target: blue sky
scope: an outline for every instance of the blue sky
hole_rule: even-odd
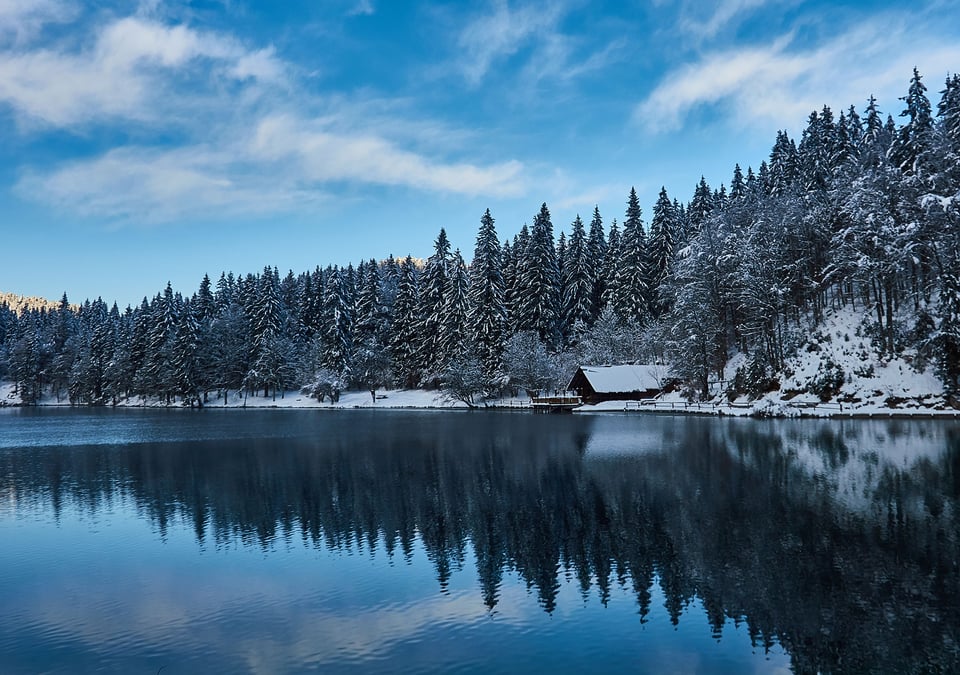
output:
[[[687,201],[702,173],[714,187],[729,180],[734,164],[759,166],[781,127],[798,137],[808,112],[825,104],[839,110],[875,94],[883,111],[899,115],[913,65],[921,69],[935,104],[946,75],[960,67],[960,2],[801,2],[794,0],[694,0],[411,2],[356,0],[78,2],[74,0],[0,0],[0,221],[3,233],[0,290],[58,298],[64,290],[74,302],[99,295],[122,306],[158,292],[169,279],[177,289],[190,294],[204,273],[259,271],[266,264],[296,271],[390,255],[427,256],[441,226],[470,259],[480,216],[489,206],[502,237],[511,236],[547,201],[557,232],[598,204],[605,221],[622,217],[629,188],[635,185],[647,216],[662,184],[671,195]]]

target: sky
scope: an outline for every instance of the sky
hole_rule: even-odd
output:
[[[378,0],[146,0],[142,1],[0,0],[0,291],[80,301],[99,297],[124,307],[159,292],[168,282],[188,296],[206,274],[259,272],[267,264],[285,273],[388,256],[427,257],[441,227],[469,262],[483,210],[490,208],[501,238],[512,237],[547,202],[558,237],[579,213],[587,222],[596,204],[606,224],[622,219],[630,187],[636,187],[647,220],[660,188],[687,202],[702,174],[714,188],[729,181],[734,165],[759,167],[782,128],[798,139],[810,111],[829,105],[836,112],[876,96],[882,111],[899,117],[913,67],[919,68],[935,106],[947,74],[960,70],[960,0],[899,2],[764,0],[692,0],[405,2]]]

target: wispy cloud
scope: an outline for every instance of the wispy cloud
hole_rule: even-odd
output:
[[[47,171],[27,171],[14,188],[26,199],[40,199],[60,210],[88,217],[106,218],[115,225],[134,224],[150,225],[185,218],[207,218],[287,212],[326,197],[320,188],[309,190],[298,188],[295,182],[271,174],[261,175],[254,166],[240,160],[230,150],[204,145],[169,149],[123,147],[112,150],[97,158],[67,162]]]
[[[826,104],[836,108],[850,104],[860,104],[872,93],[890,106],[905,90],[913,66],[938,79],[960,64],[960,45],[955,39],[943,36],[935,27],[908,21],[900,14],[888,14],[862,23],[815,46],[804,48],[790,34],[764,45],[708,52],[699,60],[666,72],[659,85],[634,109],[634,121],[654,134],[678,129],[692,112],[703,107],[719,107],[728,122],[738,125],[800,123],[809,112]]]
[[[332,133],[322,125],[286,116],[266,118],[258,126],[252,147],[254,156],[265,161],[295,161],[301,166],[304,179],[322,182],[345,180],[386,185],[396,185],[443,192],[472,195],[515,195],[522,190],[521,178],[522,166],[517,160],[485,167],[472,164],[432,160],[416,153],[401,149],[389,141],[373,133],[342,134]]]
[[[714,37],[723,30],[737,23],[755,10],[767,5],[781,3],[785,0],[722,0],[717,3],[695,3],[693,10],[687,9],[680,21],[680,28],[700,39],[706,39]],[[712,9],[712,13],[705,18],[691,16],[691,12],[701,12],[705,9]]]
[[[170,25],[144,14],[113,20],[92,30],[88,46],[0,49],[0,105],[9,105],[24,122],[23,134],[38,133],[51,126],[78,133],[105,127],[124,129],[137,124],[137,143],[108,148],[97,154],[44,167],[23,167],[15,190],[21,197],[42,201],[69,212],[127,222],[159,222],[183,218],[294,211],[326,198],[333,185],[388,186],[459,195],[516,195],[525,189],[524,166],[516,160],[489,162],[471,160],[463,141],[469,136],[450,126],[416,116],[406,102],[360,95],[351,98],[323,96],[297,79],[297,72],[271,47],[248,46],[227,33],[200,31],[181,24]]]
[[[457,44],[460,55],[459,68],[468,85],[475,86],[482,81],[492,66],[530,46],[531,41],[540,41],[556,33],[558,22],[566,12],[563,3],[550,3],[546,5],[527,5],[511,7],[507,0],[495,0],[492,12],[476,17],[466,25],[460,33]]]
[[[433,192],[467,195],[514,196],[526,189],[523,164],[515,161],[486,165],[431,158],[402,148],[375,133],[334,131],[330,119],[308,119],[279,115],[262,119],[244,136],[238,128],[223,138],[176,148],[121,147],[94,158],[72,161],[45,171],[27,170],[15,187],[18,193],[27,198],[41,198],[59,208],[86,216],[107,217],[119,225],[127,223],[151,224],[185,218],[210,218],[290,212],[308,208],[328,198],[330,184],[393,186]]]
[[[73,3],[59,0],[0,0],[0,45],[12,41],[16,46],[29,41],[37,35],[43,27],[49,24],[66,23],[73,19],[79,11]]]
[[[354,5],[347,13],[348,16],[369,16],[375,14],[375,8],[371,0],[358,0]]]
[[[478,87],[493,71],[514,73],[521,87],[537,86],[543,83],[568,84],[586,75],[600,71],[622,58],[628,45],[626,38],[613,38],[598,45],[595,35],[581,33],[576,35],[565,32],[561,26],[576,3],[566,2],[543,3],[494,0],[488,12],[473,17],[460,31],[455,45],[456,74],[470,87]]]

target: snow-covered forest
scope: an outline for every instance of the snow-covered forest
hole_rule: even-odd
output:
[[[131,399],[196,404],[243,391],[274,397],[300,388],[316,397],[337,396],[342,389],[441,388],[470,405],[510,389],[542,390],[563,387],[578,364],[665,363],[689,398],[760,396],[791,377],[789,358],[802,349],[821,349],[811,338],[828,317],[842,311],[863,316],[856,330],[872,361],[902,359],[913,368],[935,372],[950,400],[960,395],[960,74],[948,77],[935,105],[916,69],[897,117],[880,111],[874,98],[836,114],[828,106],[811,113],[799,140],[778,132],[769,157],[755,169],[734,166],[729,184],[712,187],[702,178],[687,202],[661,191],[646,222],[635,191],[630,191],[622,220],[605,220],[598,208],[556,235],[547,203],[511,238],[501,241],[490,210],[483,214],[471,258],[456,250],[441,229],[428,260],[375,259],[283,275],[269,265],[258,274],[206,276],[189,296],[168,286],[154,297],[124,311],[99,299],[72,306],[65,295],[58,309],[14,309],[0,302],[0,380],[15,382],[21,401],[32,404],[47,395],[79,404],[112,404]],[[829,399],[852,374],[829,359],[801,387]]]

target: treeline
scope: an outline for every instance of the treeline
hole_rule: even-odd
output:
[[[689,202],[681,203],[662,189],[646,225],[636,193],[631,189],[623,222],[605,225],[597,207],[588,225],[578,217],[557,239],[547,204],[513,238],[501,243],[489,210],[483,215],[470,265],[441,231],[426,262],[388,259],[281,276],[275,267],[244,276],[223,273],[215,284],[207,276],[188,298],[170,288],[122,312],[98,299],[73,309],[64,296],[59,308],[15,312],[0,304],[0,377],[15,381],[24,402],[36,402],[46,391],[76,403],[109,404],[133,396],[202,404],[212,392],[247,391],[274,395],[299,386],[319,398],[348,387],[443,387],[469,404],[508,388],[545,389],[562,385],[576,362],[617,363],[653,360],[668,363],[691,397],[709,397],[734,352],[749,355],[725,393],[757,395],[774,387],[787,357],[827,310],[850,307],[871,317],[865,327],[881,360],[910,351],[916,366],[934,365],[950,397],[960,392],[960,75],[948,77],[935,111],[919,73],[914,69],[898,125],[871,97],[861,115],[854,106],[836,116],[828,106],[811,113],[799,142],[780,131],[768,159],[757,170],[735,167],[729,185],[713,189],[702,178]]]

